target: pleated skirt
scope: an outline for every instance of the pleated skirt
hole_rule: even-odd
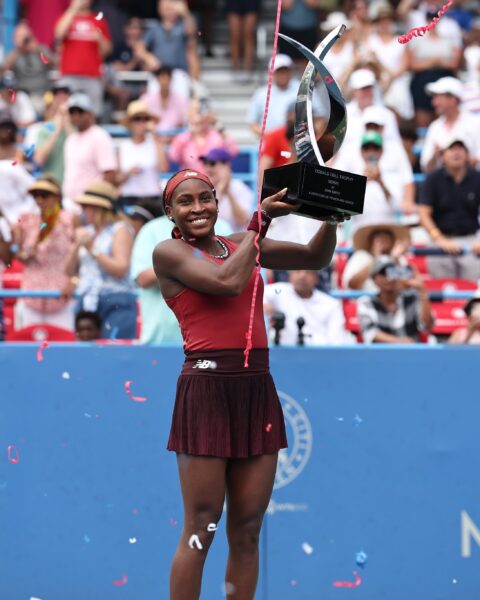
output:
[[[187,353],[181,374],[178,380],[175,403],[167,448],[172,451],[194,455],[228,458],[244,458],[266,454],[272,454],[287,446],[284,418],[281,406],[269,368],[268,349],[254,349],[250,352],[249,367],[245,369],[243,350],[228,350],[198,351]]]

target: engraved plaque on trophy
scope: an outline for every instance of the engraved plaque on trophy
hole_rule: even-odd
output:
[[[324,65],[322,61],[328,51],[345,30],[345,25],[340,25],[329,34],[316,49],[314,53],[297,41],[282,34],[278,34],[300,51],[309,61],[302,77],[297,96],[296,107],[294,143],[298,162],[280,167],[265,169],[262,188],[262,199],[286,187],[288,188],[288,200],[301,203],[295,214],[321,220],[327,220],[334,216],[352,216],[363,212],[366,183],[366,177],[328,167],[324,165],[339,149],[345,137],[347,126],[347,118],[345,102],[337,84]],[[317,74],[321,77],[320,86],[322,108],[326,116],[322,129],[316,134],[312,108],[312,100]]]

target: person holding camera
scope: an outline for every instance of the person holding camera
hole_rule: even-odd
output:
[[[364,343],[375,343],[404,344],[418,343],[422,333],[427,333],[433,326],[434,321],[431,310],[427,292],[423,281],[418,274],[409,267],[403,267],[396,264],[390,256],[382,255],[376,259],[371,271],[371,276],[379,291],[375,296],[361,297],[358,301],[358,318]]]

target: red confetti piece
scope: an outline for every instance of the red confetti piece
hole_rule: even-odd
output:
[[[291,579],[290,582],[290,583],[292,586],[296,586],[297,585],[297,581],[295,579]]]
[[[40,58],[43,64],[48,65],[49,63],[48,59],[42,51],[40,54]]]
[[[128,582],[128,578],[127,575],[123,575],[121,580],[113,580],[113,585],[118,586],[123,586]]]
[[[152,359],[152,365],[156,365],[158,364],[158,360],[156,359]]]
[[[7,449],[7,453],[8,461],[12,463],[13,464],[18,464],[20,460],[19,457],[19,453],[17,448],[13,445],[9,445]]]
[[[266,432],[270,432],[270,431],[272,427],[271,423],[267,424],[265,428]]]
[[[322,80],[328,85],[330,85],[335,80],[329,75]]]
[[[16,166],[18,163],[16,160],[12,162],[11,165],[12,166]]]
[[[48,348],[49,345],[47,341],[43,340],[45,341],[42,341],[38,350],[37,351],[37,360],[38,362],[42,362],[44,358],[43,355],[43,350],[47,348]]]
[[[422,37],[429,31],[433,30],[436,26],[441,18],[453,4],[453,0],[448,0],[438,12],[437,14],[428,25],[419,27],[413,28],[405,34],[398,38],[398,43],[405,44],[412,40],[415,37]]]
[[[10,95],[10,101],[13,105],[16,101],[16,90],[10,88],[8,91]]]
[[[178,523],[177,522],[172,516],[170,519],[170,523],[173,527],[174,526]]]
[[[136,516],[137,514],[138,516],[139,512],[137,508],[133,508],[131,511],[132,514]]]
[[[359,574],[355,571],[354,570],[353,574],[355,577],[355,581],[353,582],[343,581],[339,581],[333,582],[333,586],[335,587],[339,587],[352,588],[359,587],[362,582],[362,580]]]
[[[144,402],[148,399],[146,397],[134,396],[131,391],[131,386],[133,382],[131,381],[126,381],[125,384],[125,390],[128,397],[132,400],[138,402]]]

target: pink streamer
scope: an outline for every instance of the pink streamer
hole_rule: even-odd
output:
[[[10,95],[10,100],[11,104],[14,104],[16,101],[16,90],[10,88],[8,91]]]
[[[8,461],[13,464],[18,464],[20,461],[18,449],[13,445],[9,445],[7,449],[7,453]]]
[[[128,581],[128,579],[127,575],[123,575],[121,580],[113,580],[113,585],[117,586],[121,586],[125,585]]]
[[[273,81],[274,65],[277,49],[282,4],[282,0],[277,0],[277,6],[275,31],[272,55],[269,72],[266,101],[259,144],[258,165],[260,164],[261,150],[263,148],[267,118]],[[244,352],[245,358],[244,367],[248,368],[249,353],[252,347],[252,337],[254,314],[256,299],[261,268],[260,261],[260,247],[258,241],[261,233],[257,233],[254,242],[257,252],[256,261],[257,265],[256,269],[254,287],[251,304],[248,329],[246,335],[247,342]],[[261,229],[262,218],[261,209],[261,190],[259,186],[257,194],[257,208],[258,226],[259,232]]]
[[[43,355],[43,350],[47,348],[49,344],[48,343],[48,342],[44,340],[44,341],[41,342],[40,346],[37,351],[37,360],[38,362],[42,362],[44,358]]]
[[[336,587],[352,588],[359,587],[362,582],[362,580],[359,574],[355,571],[354,570],[353,574],[355,577],[355,581],[353,582],[343,581],[339,581],[333,582],[333,586]]]
[[[148,399],[146,397],[134,396],[131,391],[131,386],[133,382],[131,381],[126,381],[125,384],[125,390],[128,397],[132,400],[136,402],[144,402]]]
[[[48,59],[42,51],[40,54],[40,57],[41,61],[44,65],[48,65],[49,63]]]
[[[448,0],[438,12],[436,18],[435,16],[428,25],[419,27],[413,28],[405,34],[399,37],[398,42],[402,44],[405,44],[412,40],[415,37],[422,37],[428,32],[434,29],[438,23],[440,19],[447,11],[453,4],[453,0]]]

